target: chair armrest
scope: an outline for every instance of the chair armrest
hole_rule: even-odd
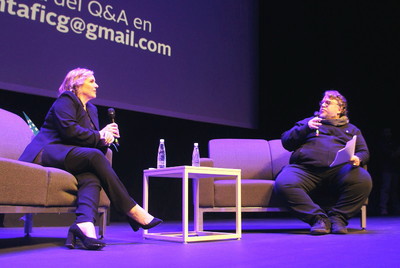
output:
[[[214,205],[214,178],[212,177],[210,178],[204,178],[199,180],[199,203],[200,207],[213,207]],[[200,166],[211,167],[215,166],[214,165],[214,161],[212,159],[208,158],[200,158]]]
[[[210,167],[214,167],[214,163],[213,159],[209,158],[200,158],[200,166]]]

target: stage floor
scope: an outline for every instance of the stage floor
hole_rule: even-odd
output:
[[[112,223],[107,227],[105,241],[107,245],[102,251],[72,250],[63,247],[68,227],[34,227],[31,238],[23,238],[23,228],[0,228],[0,264],[2,268],[11,267],[109,267],[115,268],[124,267],[283,267],[398,267],[400,263],[400,250],[398,245],[400,240],[400,217],[368,217],[366,231],[359,230],[359,218],[351,219],[349,226],[349,235],[338,235],[310,236],[308,225],[292,218],[243,219],[243,235],[241,240],[217,241],[212,242],[182,243],[143,239],[141,231],[134,233],[127,223]],[[234,220],[214,220],[206,222],[205,226],[207,230],[234,231],[235,226]],[[154,229],[155,232],[179,231],[181,226],[179,222],[166,222]]]

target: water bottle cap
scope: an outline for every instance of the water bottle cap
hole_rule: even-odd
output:
[[[194,146],[198,146],[198,143],[194,143]]]
[[[164,139],[160,139],[160,142],[163,143],[164,143]]]

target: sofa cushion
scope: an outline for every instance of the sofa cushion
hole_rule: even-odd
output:
[[[17,115],[2,109],[0,109],[0,124],[2,127],[0,131],[0,137],[1,135],[0,144],[0,157],[8,158],[17,160],[22,153],[25,148],[30,142],[33,136],[33,134],[28,125],[22,118]]]
[[[271,156],[272,162],[271,160],[272,170],[272,175],[275,180],[276,177],[283,167],[289,164],[289,160],[292,153],[288,151],[284,148],[280,139],[275,139],[269,141]]]
[[[48,185],[48,191],[46,201],[46,206],[75,206],[77,199],[78,184],[76,178],[71,174],[63,170],[55,168],[47,167],[46,168],[48,175],[49,180]],[[101,189],[99,207],[110,207],[110,202],[108,198],[103,189]]]
[[[39,165],[6,158],[0,158],[0,168],[1,172],[0,177],[0,204],[5,205],[19,205],[42,206],[46,203],[48,179],[46,168]]]
[[[241,169],[242,171],[242,179],[273,179],[272,171],[270,147],[268,141],[260,139],[215,139],[209,141],[209,156],[214,162],[214,167]]]
[[[77,181],[75,177],[71,174],[63,170],[55,168],[46,167],[48,174],[48,191],[46,201],[46,206],[72,206],[76,205]]]
[[[264,207],[270,204],[273,193],[273,187],[275,182],[271,180],[250,180],[242,180],[242,186],[241,190],[242,194],[242,207]],[[235,206],[236,202],[235,196],[236,182],[235,180],[219,180],[215,182],[215,207],[226,207]]]
[[[203,178],[199,180],[199,193],[201,193],[199,200],[199,206],[202,207],[213,207],[214,205],[214,178]],[[200,161],[201,166],[209,167],[213,167],[213,163],[212,159],[208,158],[201,158]]]
[[[0,204],[4,205],[33,206],[76,206],[77,181],[75,177],[66,171],[59,169],[47,167],[43,167],[39,165],[0,157],[0,170],[2,171],[0,175]],[[110,201],[102,188],[100,198],[100,206],[110,206]]]

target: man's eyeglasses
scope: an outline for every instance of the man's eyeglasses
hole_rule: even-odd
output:
[[[328,106],[332,104],[333,105],[340,105],[336,102],[338,101],[326,100],[324,100],[320,102],[320,106],[324,105],[325,103],[326,105],[327,106]]]

